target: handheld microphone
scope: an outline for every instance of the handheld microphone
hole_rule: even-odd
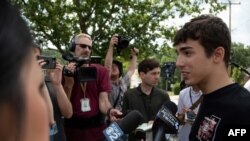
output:
[[[178,129],[180,124],[178,119],[175,116],[176,111],[177,113],[177,106],[174,102],[170,101],[168,101],[164,103],[158,112],[155,119],[153,126],[153,141],[159,141],[164,140],[165,134],[165,133],[172,134],[177,134]]]
[[[125,141],[127,138],[126,134],[130,133],[131,132],[135,129],[136,129],[139,124],[143,121],[143,117],[141,113],[136,110],[134,110],[130,112],[120,121],[111,123],[103,132],[103,133],[108,141]]]

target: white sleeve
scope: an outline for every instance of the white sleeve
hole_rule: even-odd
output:
[[[249,91],[250,91],[250,79],[245,83],[244,87]]]
[[[183,114],[184,103],[184,99],[182,98],[184,98],[184,94],[183,91],[180,91],[178,102],[177,108],[178,107],[177,113],[179,114]]]

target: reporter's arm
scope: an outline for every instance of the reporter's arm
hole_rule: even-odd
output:
[[[134,73],[137,66],[137,58],[139,51],[137,48],[132,48],[131,51],[131,58],[132,56],[130,63],[127,73],[127,74],[129,77],[130,79]]]
[[[74,83],[74,78],[72,77],[64,76],[64,82],[63,87],[66,94],[69,99],[71,98],[71,94]],[[75,69],[75,65],[77,64],[74,63],[69,63],[69,64],[64,66],[65,68],[66,69],[71,72],[74,73]]]
[[[112,107],[109,101],[108,97],[108,93],[106,92],[100,92],[99,101],[99,108],[102,113],[107,115],[110,120],[113,121],[120,119],[116,117],[118,117],[119,116],[123,114],[117,109],[112,108]]]
[[[111,74],[112,65],[113,59],[113,53],[114,45],[118,43],[118,39],[117,37],[118,35],[116,34],[114,35],[113,35],[110,41],[108,50],[106,54],[104,64],[105,68],[107,68],[109,72],[109,77]]]
[[[64,117],[66,118],[70,118],[72,116],[73,112],[72,105],[65,92],[62,86],[63,85],[56,85],[56,86],[54,85],[53,87],[55,91],[57,99],[58,104],[61,112]]]
[[[64,91],[63,87],[61,83],[62,77],[62,65],[58,63],[56,65],[56,69],[52,71],[49,72],[49,77],[52,83],[52,84],[56,97],[60,110],[62,114],[65,118],[69,118],[71,117],[73,113],[72,106],[69,99],[68,98],[65,91]],[[71,90],[70,93],[71,95]]]

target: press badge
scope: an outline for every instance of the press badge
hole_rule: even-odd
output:
[[[89,99],[88,98],[84,98],[80,100],[81,104],[81,111],[83,112],[87,112],[91,110],[89,102]]]

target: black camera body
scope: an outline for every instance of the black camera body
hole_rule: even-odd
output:
[[[56,58],[55,57],[45,56],[39,55],[41,56],[37,56],[37,60],[41,60],[41,59],[45,61],[47,63],[41,67],[43,68],[41,69],[55,69],[56,67]]]
[[[62,58],[70,62],[75,62],[76,64],[76,69],[75,73],[73,73],[68,70],[64,67],[63,71],[63,75],[70,77],[76,77],[79,82],[95,81],[97,78],[97,71],[95,67],[90,67],[92,66],[86,67],[82,67],[83,64],[91,64],[91,59],[89,58],[74,57],[72,54],[64,54]],[[100,60],[100,56],[97,60],[97,57],[95,57],[95,61]]]
[[[121,35],[118,35],[117,38],[118,38],[118,42],[117,45],[114,46],[117,48],[117,54],[120,55],[121,50],[127,48],[128,48],[130,40],[126,37]]]

